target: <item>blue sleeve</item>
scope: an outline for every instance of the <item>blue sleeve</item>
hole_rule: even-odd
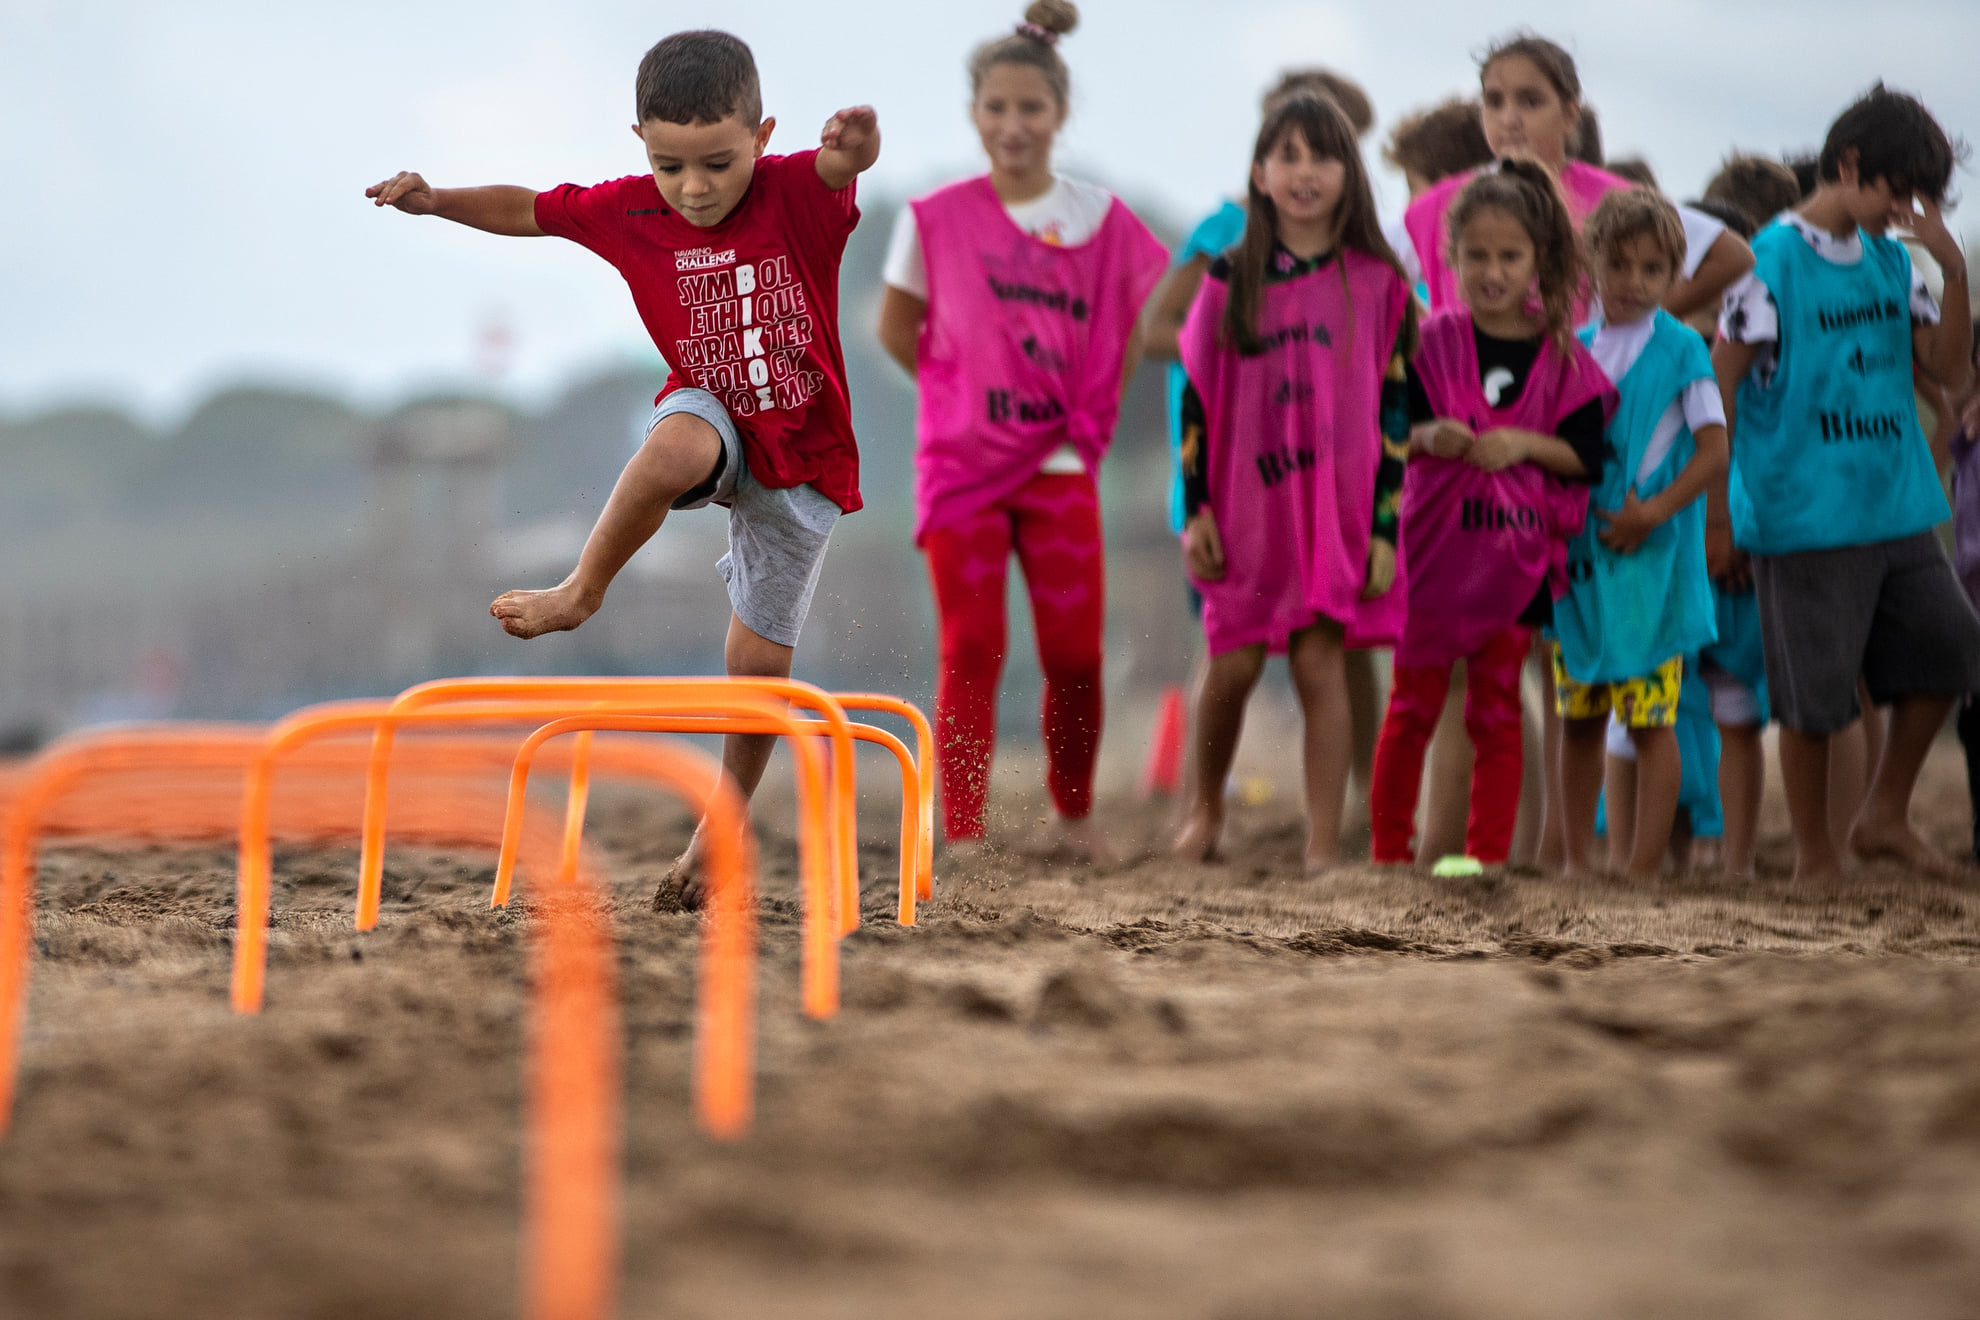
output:
[[[1245,217],[1244,208],[1227,201],[1215,212],[1201,220],[1191,231],[1172,259],[1172,266],[1181,266],[1200,256],[1215,257],[1234,244],[1242,234]]]

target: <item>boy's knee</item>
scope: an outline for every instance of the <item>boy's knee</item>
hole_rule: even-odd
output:
[[[725,669],[730,677],[785,678],[790,677],[794,649],[761,636],[738,619],[733,619],[725,645]]]
[[[665,482],[689,490],[707,481],[723,451],[722,437],[713,424],[689,412],[675,412],[662,417],[648,432],[641,448],[641,459],[656,466],[657,475]]]

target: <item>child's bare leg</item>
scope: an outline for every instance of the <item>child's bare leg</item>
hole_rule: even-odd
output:
[[[1375,744],[1379,734],[1385,703],[1381,685],[1377,653],[1367,650],[1345,651],[1345,674],[1352,725],[1351,742],[1351,784],[1357,789],[1364,807],[1370,791]]]
[[[1837,840],[1846,839],[1867,794],[1873,763],[1868,757],[1865,720],[1860,718],[1830,736],[1829,751],[1828,818],[1831,836]]]
[[[509,634],[523,639],[576,628],[597,611],[613,578],[662,525],[674,500],[708,480],[722,453],[722,440],[713,425],[692,414],[677,411],[660,419],[622,472],[581,553],[577,567],[560,585],[544,590],[512,590],[496,598],[489,611]]]
[[[1795,879],[1803,881],[1834,878],[1841,872],[1841,860],[1830,832],[1828,812],[1829,736],[1803,733],[1783,726],[1778,740],[1783,782],[1796,850]]]
[[[1594,869],[1594,820],[1601,787],[1606,751],[1607,713],[1591,718],[1562,719],[1559,769],[1562,791],[1558,809],[1563,839],[1563,870],[1570,875],[1586,874]]]
[[[1466,817],[1468,812],[1474,751],[1463,720],[1467,682],[1465,661],[1460,660],[1455,664],[1449,690],[1430,744],[1424,791],[1423,827],[1418,836],[1417,856],[1433,859],[1463,853]]]
[[[1926,754],[1950,712],[1953,697],[1915,696],[1901,699],[1891,707],[1880,759],[1864,807],[1848,837],[1849,849],[1863,859],[1895,859],[1936,877],[1949,878],[1958,875],[1959,867],[1916,835],[1908,819],[1911,797]]]
[[[1758,821],[1764,786],[1765,766],[1761,726],[1757,724],[1720,724],[1721,746],[1719,780],[1724,826],[1720,852],[1723,871],[1730,876],[1749,877],[1754,871]]]
[[[725,643],[725,667],[730,677],[789,678],[794,650],[762,637],[732,615]],[[751,799],[762,778],[777,740],[776,735],[730,734],[724,737],[723,769],[747,801]],[[700,906],[702,894],[699,864],[703,843],[703,825],[698,825],[693,837],[656,897],[658,907],[662,896],[677,887],[681,906],[692,909]]]
[[[1629,733],[1637,752],[1636,833],[1627,871],[1631,879],[1654,879],[1659,875],[1669,846],[1681,788],[1681,759],[1674,727],[1630,728]]]
[[[1636,834],[1637,778],[1637,765],[1635,761],[1611,754],[1607,759],[1604,791],[1607,810],[1608,841],[1607,866],[1610,871],[1620,873],[1627,869]]]
[[[1339,861],[1341,824],[1352,756],[1353,717],[1350,708],[1350,684],[1340,628],[1328,621],[1294,634],[1288,648],[1288,661],[1304,721],[1303,755],[1309,831],[1303,862],[1308,874],[1334,866]]]
[[[1561,748],[1562,722],[1557,712],[1555,684],[1550,644],[1536,638],[1535,648],[1541,685],[1542,810],[1534,862],[1543,870],[1560,870],[1566,861],[1563,813]]]
[[[1206,862],[1216,855],[1224,820],[1224,791],[1241,731],[1246,702],[1263,669],[1266,656],[1263,645],[1229,651],[1209,659],[1204,675],[1192,730],[1195,751],[1189,815],[1173,846],[1179,856]]]

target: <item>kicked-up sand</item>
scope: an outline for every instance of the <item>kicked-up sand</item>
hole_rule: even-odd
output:
[[[1458,880],[1358,867],[1318,881],[1299,877],[1301,828],[1288,798],[1236,809],[1226,862],[1194,867],[1161,857],[1162,809],[1110,802],[1109,828],[1142,858],[1099,872],[1030,849],[1043,796],[1004,793],[1006,848],[938,867],[936,896],[912,931],[892,924],[893,808],[873,792],[862,829],[866,924],[843,943],[844,1011],[822,1024],[798,1014],[795,859],[786,794],[766,796],[757,1126],[730,1148],[698,1136],[688,1106],[696,916],[650,912],[646,897],[690,824],[682,811],[638,791],[599,788],[590,833],[614,892],[627,1056],[622,1315],[645,1317],[1201,1317],[1205,1320],[1980,1317],[1980,883],[1943,884],[1877,865],[1817,891],[1792,884],[1776,805],[1757,882],[1704,873],[1639,887],[1500,873]],[[237,1019],[226,1003],[234,882],[230,849],[63,844],[44,852],[18,1111],[0,1151],[0,1317],[483,1318],[517,1313],[525,912],[486,908],[492,856],[394,850],[380,929],[352,934],[353,851],[280,851],[267,1011]],[[1915,813],[1934,842],[1955,852],[1970,829],[1956,745],[1936,748]]]

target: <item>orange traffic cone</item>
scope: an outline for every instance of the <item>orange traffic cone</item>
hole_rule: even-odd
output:
[[[1186,728],[1184,695],[1181,685],[1170,685],[1163,691],[1154,723],[1139,785],[1140,795],[1144,800],[1158,795],[1173,796],[1180,790]]]

